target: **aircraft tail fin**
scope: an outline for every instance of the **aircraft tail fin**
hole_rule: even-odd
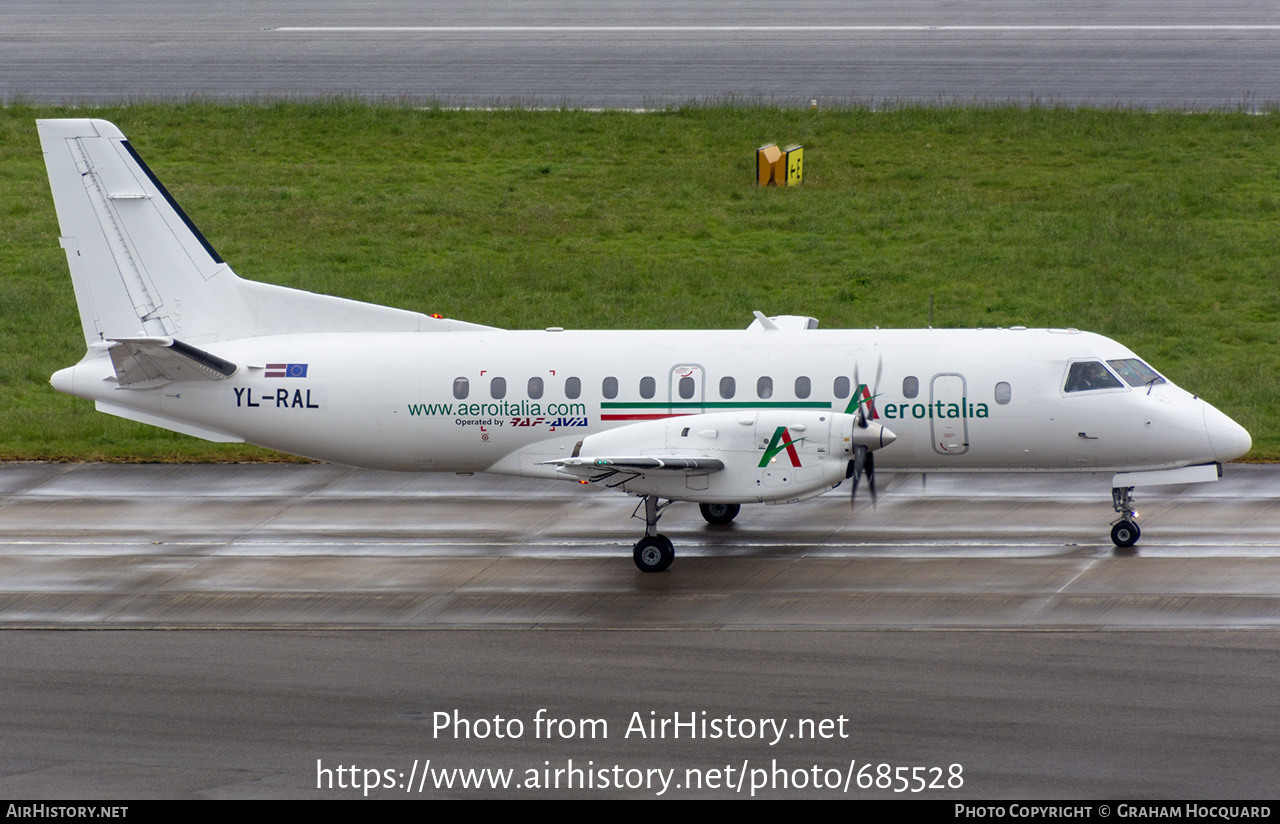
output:
[[[185,214],[115,125],[100,119],[37,120],[37,124],[62,235],[60,242],[67,255],[87,345],[112,338],[176,337],[195,342],[303,332],[436,331],[483,328],[472,324],[239,279]]]

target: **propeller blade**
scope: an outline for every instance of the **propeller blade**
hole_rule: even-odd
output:
[[[865,400],[861,392],[862,385],[860,381],[858,365],[855,360],[854,382],[855,400],[857,404],[857,415],[856,422],[859,428],[868,428],[868,423],[866,407],[870,406],[878,395],[878,388],[883,370],[883,354],[879,353],[875,381],[869,392],[870,397]]]
[[[857,492],[861,477],[864,473],[867,460],[871,454],[865,445],[858,445],[854,447],[854,456],[849,465],[848,476],[852,478],[850,504],[852,508],[856,499]]]
[[[855,360],[855,367],[853,379],[853,383],[855,396],[854,400],[857,404],[857,411],[856,424],[861,428],[866,428],[867,424],[860,393],[861,384],[859,378],[859,370],[857,362]]]
[[[876,505],[876,494],[874,468],[874,452],[868,452],[865,464],[865,473],[867,478],[870,495],[874,509]]]
[[[859,485],[865,475],[874,508],[877,501],[875,482],[874,453],[865,445],[855,445],[853,457],[849,462],[845,477],[851,480],[850,506],[854,506]],[[867,410],[878,395],[878,388],[883,372],[883,353],[879,353],[874,386],[869,390],[869,399],[863,394],[858,363],[855,359],[853,380],[855,389],[854,401],[857,405],[856,424],[859,428],[865,429],[869,428]]]
[[[874,409],[872,405],[876,397],[878,397],[878,388],[882,374],[883,368],[883,357],[881,352],[878,356],[878,361],[875,381],[869,392],[869,396],[865,402],[866,410],[861,400],[859,403],[859,408],[858,425],[862,428],[868,428],[867,420],[866,409]]]

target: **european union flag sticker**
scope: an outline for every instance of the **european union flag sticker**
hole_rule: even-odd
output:
[[[308,364],[291,364],[271,363],[266,365],[266,369],[264,376],[268,378],[305,378],[307,375]]]

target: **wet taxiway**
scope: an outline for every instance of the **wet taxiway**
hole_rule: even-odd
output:
[[[1106,539],[1110,510],[1106,476],[903,476],[884,483],[877,508],[836,495],[786,507],[748,507],[730,529],[707,527],[691,505],[675,505],[661,523],[678,547],[677,563],[665,574],[642,574],[633,567],[629,549],[642,527],[624,496],[568,484],[364,472],[323,465],[153,466],[14,464],[0,467],[0,730],[0,794],[36,799],[362,797],[352,778],[325,783],[338,766],[381,777],[372,797],[656,797],[660,787],[542,786],[532,778],[591,765],[621,776],[673,775],[666,797],[750,797],[752,782],[726,783],[727,767],[765,783],[755,797],[1166,798],[1271,797],[1280,749],[1276,702],[1280,654],[1280,470],[1264,466],[1229,466],[1221,483],[1141,493],[1143,540],[1134,551],[1117,552]],[[626,733],[634,719],[690,717],[843,722],[846,735],[770,742],[739,737],[656,739]],[[953,786],[926,789],[817,787],[807,776],[878,774],[883,765],[935,771]],[[540,713],[606,722],[609,737],[537,738],[532,725]],[[436,728],[441,717],[519,719],[522,737],[458,736]],[[510,770],[506,786],[446,787],[456,768]]]
[[[15,464],[0,467],[0,623],[10,626],[469,627],[481,626],[698,627],[1105,627],[1162,628],[1273,627],[1280,622],[1280,468],[1231,465],[1220,483],[1138,490],[1143,539],[1132,551],[1117,551],[1108,540],[1109,475],[913,475],[883,479],[877,507],[864,496],[853,510],[840,491],[800,505],[747,507],[730,528],[708,526],[690,503],[672,505],[659,526],[677,543],[677,561],[666,574],[642,575],[631,564],[631,546],[644,527],[630,517],[634,499],[592,488],[500,478],[402,475],[319,465],[154,466]]]

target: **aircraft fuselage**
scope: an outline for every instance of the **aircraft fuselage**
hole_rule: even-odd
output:
[[[1224,414],[1171,383],[1067,393],[1064,384],[1070,363],[1135,358],[1131,351],[1106,337],[1072,330],[747,330],[737,331],[487,331],[332,335],[284,335],[202,344],[210,352],[242,366],[228,380],[140,389],[115,386],[110,359],[91,357],[54,377],[55,387],[105,404],[104,411],[133,410],[286,452],[359,466],[410,471],[494,472],[564,478],[566,474],[541,462],[566,457],[586,436],[616,427],[669,417],[762,410],[844,411],[862,383],[876,395],[866,414],[899,438],[877,457],[881,468],[919,471],[1069,469],[1103,471],[1165,468],[1230,459],[1246,434]]]

